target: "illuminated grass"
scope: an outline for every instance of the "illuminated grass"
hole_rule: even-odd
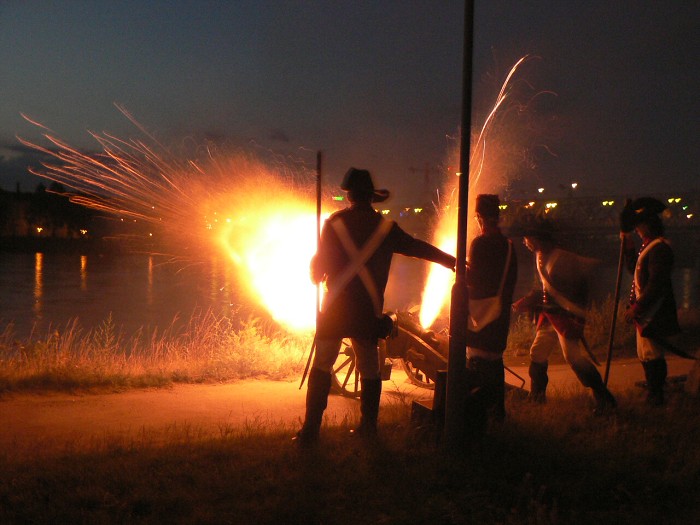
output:
[[[127,339],[109,318],[93,330],[84,332],[75,319],[60,330],[53,330],[43,337],[31,337],[26,341],[15,341],[10,325],[0,336],[0,391],[35,390],[59,390],[105,388],[114,389],[134,387],[163,386],[177,382],[185,383],[236,380],[257,377],[280,379],[298,375],[303,366],[302,357],[311,345],[310,337],[292,337],[267,327],[259,320],[238,321],[206,312],[191,319],[184,330],[177,331],[172,327],[162,332],[142,330]]]

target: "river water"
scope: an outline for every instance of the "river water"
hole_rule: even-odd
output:
[[[83,330],[95,328],[110,318],[127,335],[141,328],[162,330],[172,326],[183,326],[194,313],[210,310],[219,315],[265,317],[266,313],[243,294],[234,268],[228,261],[215,259],[195,265],[171,261],[161,256],[145,254],[117,255],[87,255],[55,253],[0,252],[0,332],[13,322],[17,338],[26,338],[33,329],[38,336],[44,336],[49,328],[63,328],[67,322],[77,318]],[[395,256],[385,302],[387,310],[404,309],[419,301],[426,263]],[[697,269],[677,268],[674,275],[675,294],[680,308],[696,307],[700,302]],[[516,298],[529,291],[535,282],[531,255],[521,252]],[[616,268],[606,267],[596,274],[594,298],[601,299],[614,292],[617,273]],[[622,284],[621,299],[626,301],[631,279],[625,274]]]

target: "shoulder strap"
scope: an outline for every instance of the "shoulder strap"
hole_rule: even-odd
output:
[[[323,305],[327,308],[334,300],[343,288],[358,274],[372,300],[376,316],[381,316],[381,298],[375,282],[365,265],[378,248],[389,233],[394,223],[382,218],[377,227],[370,237],[359,250],[354,243],[344,222],[340,219],[335,220],[330,223],[349,257],[349,263],[334,282],[334,287],[326,297]]]

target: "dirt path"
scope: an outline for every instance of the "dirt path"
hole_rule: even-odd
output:
[[[247,425],[253,428],[277,428],[283,424],[291,433],[297,429],[303,416],[306,385],[300,391],[298,380],[291,382],[253,380],[219,385],[178,385],[165,389],[134,390],[108,394],[67,394],[61,393],[9,395],[0,399],[0,448],[33,450],[62,444],[69,446],[87,442],[97,443],[112,439],[141,440],[157,440],[172,434],[179,435],[186,433],[221,435],[233,429]],[[432,397],[432,392],[410,384],[401,370],[394,369],[391,381],[384,383],[382,404],[394,403]],[[613,363],[609,384],[612,391],[627,389],[643,378],[642,368],[636,360],[626,360]],[[358,401],[333,395],[329,399],[328,418],[339,423],[347,416],[357,417]],[[567,365],[550,366],[551,393],[578,388],[577,380]],[[690,361],[671,358],[669,362],[669,376],[687,374],[692,366]],[[520,364],[508,367],[527,380],[527,367]],[[507,372],[505,380],[519,386],[519,380]]]

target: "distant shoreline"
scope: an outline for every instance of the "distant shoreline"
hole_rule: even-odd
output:
[[[135,244],[133,240],[113,238],[50,238],[28,237],[0,237],[0,252],[31,253],[39,252],[50,253],[81,253],[85,254],[106,253],[126,253],[134,250]],[[152,247],[139,242],[138,248],[142,251]]]

